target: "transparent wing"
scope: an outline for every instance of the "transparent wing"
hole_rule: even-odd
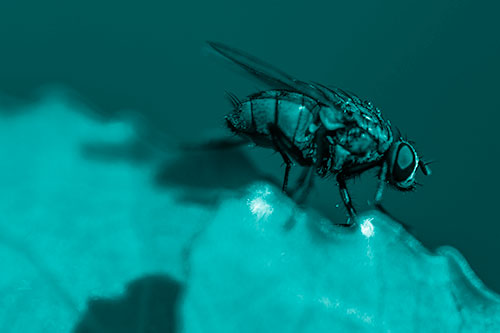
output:
[[[325,94],[329,95],[329,97],[332,101],[353,102],[359,105],[363,105],[363,100],[355,94],[351,92],[344,90],[343,89],[331,86],[327,86],[320,83],[315,83],[315,85],[322,89]]]
[[[281,89],[285,89],[298,92],[310,97],[324,104],[330,104],[336,101],[332,100],[333,95],[323,87],[319,85],[302,81],[295,78],[267,63],[251,55],[217,42],[207,42],[216,52],[237,65],[265,84],[273,88]]]

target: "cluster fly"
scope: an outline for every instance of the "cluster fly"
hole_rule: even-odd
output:
[[[240,100],[232,94],[228,94],[235,109],[225,117],[227,125],[231,131],[259,146],[273,149],[281,155],[286,166],[282,188],[286,193],[290,169],[294,162],[307,168],[308,173],[314,172],[321,177],[335,175],[340,191],[340,195],[350,217],[354,218],[356,213],[347,188],[346,181],[372,168],[378,168],[379,183],[375,197],[375,204],[379,208],[384,188],[387,184],[401,191],[412,191],[416,185],[415,176],[419,166],[425,176],[432,172],[427,164],[420,158],[412,144],[399,136],[395,138],[389,121],[384,120],[379,109],[373,106],[371,102],[361,99],[356,95],[338,88],[328,87],[319,83],[301,81],[266,63],[248,54],[220,43],[209,42],[210,46],[219,54],[237,65],[272,89],[259,92]],[[299,183],[313,177],[304,174],[300,178]]]

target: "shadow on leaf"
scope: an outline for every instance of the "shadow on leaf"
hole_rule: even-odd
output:
[[[204,204],[215,204],[218,200],[217,193],[220,194],[221,190],[238,190],[246,187],[257,180],[263,180],[271,183],[276,184],[276,180],[271,177],[260,172],[242,150],[238,149],[226,149],[184,153],[179,158],[160,167],[155,178],[155,183],[161,187],[173,187],[181,189],[180,200]]]
[[[164,275],[154,275],[138,279],[130,283],[127,287],[124,295],[116,299],[94,299],[89,301],[87,311],[74,329],[73,333],[120,333],[145,332],[156,333],[175,332],[177,327],[177,318],[176,307],[182,288],[180,283]]]

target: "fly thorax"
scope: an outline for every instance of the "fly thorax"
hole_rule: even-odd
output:
[[[338,109],[327,106],[322,106],[319,112],[319,115],[321,122],[325,128],[329,131],[334,131],[341,128],[345,127],[345,124],[343,120],[343,112],[339,111]]]

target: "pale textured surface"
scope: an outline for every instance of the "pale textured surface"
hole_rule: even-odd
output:
[[[148,274],[167,274],[178,280],[183,279],[183,247],[211,212],[192,205],[177,206],[174,192],[154,186],[152,170],[148,164],[130,163],[127,156],[108,157],[104,150],[101,156],[89,157],[84,148],[88,145],[126,150],[133,136],[133,130],[128,124],[117,122],[101,124],[73,110],[83,111],[81,106],[51,98],[33,107],[28,107],[19,115],[11,117],[0,116],[0,171],[1,196],[0,205],[1,218],[0,223],[0,332],[69,332],[86,312],[88,298],[99,297],[120,297],[129,282]]]
[[[331,226],[330,222],[313,215],[301,212],[287,199],[265,184],[253,186],[246,198],[224,202],[212,223],[196,241],[190,257],[190,272],[182,311],[186,332],[327,332],[379,331],[388,332],[456,332],[460,331],[481,332],[495,332],[500,330],[500,301],[497,295],[491,294],[472,273],[465,261],[455,249],[441,247],[436,254],[430,253],[398,224],[375,212],[361,216],[356,227],[349,229]]]
[[[376,214],[370,216],[373,229],[363,223],[365,236],[358,228],[351,230],[332,228],[330,222],[296,208],[291,201],[264,183],[248,188],[244,195],[225,190],[217,190],[218,200],[202,205],[179,199],[187,194],[196,195],[201,189],[189,188],[184,193],[178,188],[156,183],[157,159],[153,157],[144,162],[134,154],[134,131],[128,124],[119,122],[102,124],[72,110],[82,107],[57,98],[49,98],[15,116],[0,116],[0,181],[1,185],[0,218],[0,332],[69,332],[80,322],[93,319],[94,327],[104,327],[88,308],[88,300],[95,297],[113,300],[111,312],[99,312],[105,316],[116,315],[117,323],[129,318],[129,312],[121,313],[121,303],[130,282],[152,274],[167,275],[188,285],[179,317],[186,332],[269,331],[349,331],[364,330],[423,331],[460,329],[482,331],[498,329],[498,298],[487,291],[468,269],[467,264],[456,251],[446,248],[440,249],[440,255],[432,255],[396,224]],[[132,319],[127,331],[118,325],[88,332],[125,332],[156,331],[146,326],[147,308],[138,320]],[[191,249],[186,262],[185,249]]]

